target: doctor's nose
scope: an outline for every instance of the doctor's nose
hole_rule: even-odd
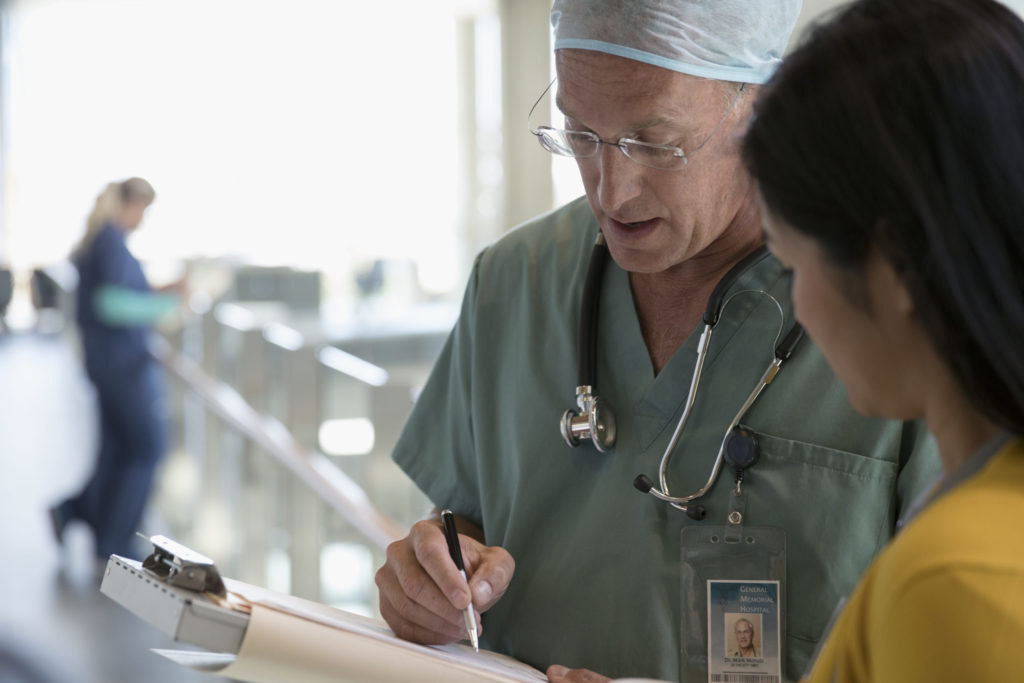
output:
[[[595,170],[599,176],[597,187],[601,207],[606,211],[613,212],[641,194],[643,185],[644,168],[625,155],[623,151],[613,144],[602,145],[600,152],[592,161],[596,166]]]

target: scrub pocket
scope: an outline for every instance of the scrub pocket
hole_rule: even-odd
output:
[[[897,477],[896,463],[825,447],[759,434],[762,453],[757,465],[746,471],[743,487],[747,500],[746,520],[749,524],[776,526],[786,530],[787,552],[787,671],[800,673],[808,661],[837,603],[851,592],[877,552],[888,542],[894,526]]]

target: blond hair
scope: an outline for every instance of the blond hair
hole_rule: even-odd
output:
[[[128,204],[141,203],[149,204],[154,201],[156,194],[151,184],[143,178],[133,177],[124,180],[109,183],[96,199],[94,206],[86,222],[86,232],[74,251],[77,254],[86,250],[100,230]]]

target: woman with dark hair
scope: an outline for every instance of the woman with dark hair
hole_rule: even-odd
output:
[[[127,237],[140,226],[145,213],[156,196],[152,186],[143,178],[131,178],[109,184],[97,199],[86,225],[86,232],[72,259],[80,275],[77,291],[77,318],[87,373],[96,390],[100,427],[99,455],[90,478],[81,492],[50,509],[55,535],[61,542],[66,524],[75,519],[83,521],[94,531],[96,558],[102,563],[111,554],[133,557],[133,544],[152,486],[155,470],[166,448],[163,400],[163,380],[159,366],[148,353],[147,340],[150,325],[159,317],[178,305],[178,294],[152,291],[138,260],[127,250]]]
[[[1018,648],[1024,640],[1024,460],[1024,238],[1024,22],[994,0],[861,0],[813,31],[765,89],[743,149],[747,164],[759,181],[765,210],[765,232],[772,251],[793,273],[792,291],[796,314],[846,386],[853,405],[867,415],[906,419],[924,417],[939,446],[945,472],[892,544],[873,564],[843,609],[808,678],[813,681],[965,681],[1012,680],[1023,669]]]

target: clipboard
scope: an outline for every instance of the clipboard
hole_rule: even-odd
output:
[[[100,591],[177,642],[193,645],[218,652],[237,653],[241,646],[249,621],[249,614],[238,609],[217,604],[204,594],[168,583],[146,570],[141,562],[111,554],[103,576]]]
[[[153,536],[155,552],[142,563],[115,555],[110,556],[100,591],[176,641],[201,647],[204,651],[153,650],[187,668],[254,683],[277,683],[282,680],[302,680],[308,683],[378,682],[403,683],[409,680],[442,681],[446,683],[488,681],[511,683],[548,680],[543,672],[510,657],[489,651],[474,652],[471,647],[458,643],[442,646],[428,646],[402,640],[382,621],[230,579],[221,580],[211,560],[163,536]]]

